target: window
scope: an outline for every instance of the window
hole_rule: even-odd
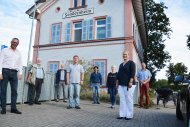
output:
[[[88,3],[86,1],[88,0],[71,0],[70,4],[71,2],[71,7],[70,5],[71,9],[70,7],[71,10],[76,9],[83,8],[87,7],[86,3]]]
[[[51,30],[51,43],[60,43],[61,41],[61,23],[55,23],[57,24],[53,24]]]
[[[86,4],[86,0],[82,0],[82,6],[84,7]]]
[[[96,20],[96,38],[98,39],[102,39],[106,38],[106,19],[98,19],[100,20]]]
[[[74,8],[77,8],[78,4],[78,0],[74,0]]]
[[[98,66],[99,70],[99,74],[100,72],[102,76],[102,84],[105,84],[105,80],[107,72],[107,60],[105,59],[95,59],[94,61],[93,59],[94,66]]]
[[[55,73],[57,72],[58,68],[58,62],[54,62],[56,63],[52,62],[50,63],[49,64],[49,71]]]
[[[78,23],[74,23],[74,41],[81,41],[82,37],[82,22],[76,22]]]

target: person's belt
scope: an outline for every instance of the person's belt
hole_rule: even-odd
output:
[[[19,72],[15,69],[3,68],[3,70],[7,70],[13,72]]]
[[[70,83],[73,84],[80,84],[78,83]]]
[[[35,78],[39,80],[43,80],[43,78]]]

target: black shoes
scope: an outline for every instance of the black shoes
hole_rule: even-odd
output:
[[[131,120],[133,118],[129,118],[125,117],[125,120]]]
[[[36,100],[35,104],[40,105],[41,105],[41,102],[37,101]]]
[[[117,117],[117,119],[121,119],[130,120],[133,118],[121,117]]]
[[[100,102],[97,102],[97,104],[100,104]]]
[[[68,106],[67,109],[72,109],[72,107],[70,106]]]
[[[32,106],[33,104],[33,102],[29,102],[29,105]]]
[[[20,114],[21,114],[23,113],[18,110],[16,109],[11,109],[11,113]]]
[[[11,113],[20,114],[21,114],[23,113],[18,110],[16,109],[11,109]],[[6,114],[6,109],[2,109],[1,114]]]
[[[82,108],[78,106],[74,107],[77,109],[81,109]]]
[[[6,109],[2,109],[1,114],[6,114]]]
[[[125,117],[117,117],[117,119],[125,119]]]

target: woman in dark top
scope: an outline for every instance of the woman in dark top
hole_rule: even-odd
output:
[[[116,67],[117,66],[113,65],[111,67],[112,72],[109,73],[107,77],[107,84],[108,92],[110,95],[111,104],[111,108],[115,108],[116,102],[116,95],[117,91],[116,93],[117,90],[116,85],[117,76]]]

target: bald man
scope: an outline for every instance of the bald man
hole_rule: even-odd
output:
[[[29,90],[30,88],[29,92],[28,97],[29,95],[29,105],[33,105],[33,103],[40,105],[42,104],[39,101],[40,96],[41,92],[42,85],[45,77],[45,73],[44,69],[42,65],[42,59],[40,58],[37,59],[37,64],[34,64],[31,69],[29,77],[28,77],[31,81],[30,80],[31,84],[29,86]]]
[[[137,78],[140,84],[140,108],[143,107],[144,107],[144,93],[146,97],[146,107],[144,108],[149,108],[150,104],[149,89],[149,82],[151,78],[152,75],[151,74],[149,70],[147,69],[146,68],[146,64],[144,63],[142,63],[142,69],[138,71],[137,76]]]

